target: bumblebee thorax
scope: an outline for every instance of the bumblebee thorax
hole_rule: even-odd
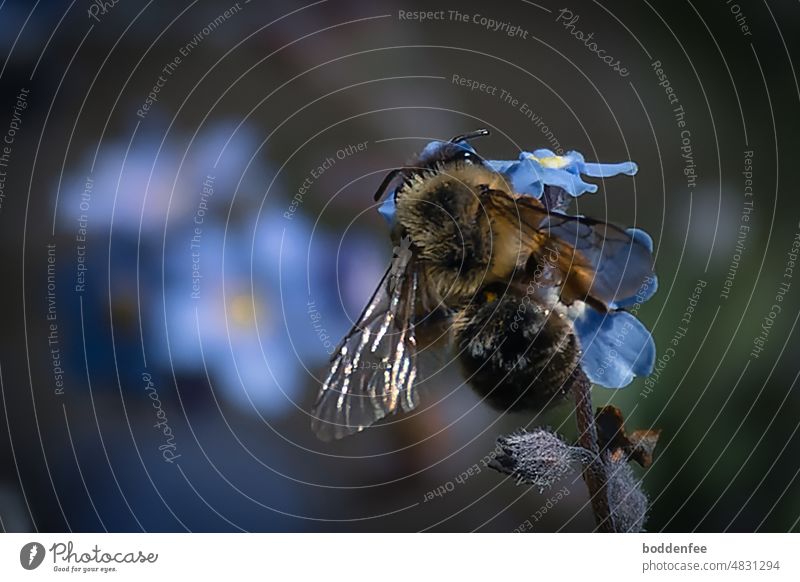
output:
[[[418,259],[424,263],[430,282],[441,296],[456,297],[473,294],[477,288],[491,276],[493,240],[491,219],[480,199],[487,192],[502,186],[502,176],[482,166],[458,162],[440,166],[411,176],[396,195],[397,221],[400,228],[411,239]]]

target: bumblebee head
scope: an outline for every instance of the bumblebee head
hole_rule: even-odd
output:
[[[412,165],[398,168],[388,173],[374,195],[374,201],[379,201],[387,191],[391,191],[393,204],[393,196],[397,190],[389,187],[399,178],[408,179],[414,175],[444,164],[460,161],[466,163],[483,164],[484,161],[467,141],[475,138],[489,135],[489,129],[480,129],[469,133],[456,136],[447,142],[437,140],[429,142]]]

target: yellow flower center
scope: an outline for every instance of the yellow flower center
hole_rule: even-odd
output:
[[[236,325],[242,327],[250,327],[254,328],[256,325],[256,311],[258,308],[252,295],[246,294],[242,294],[234,296],[230,299],[228,309],[228,315],[231,321]]]
[[[537,162],[544,167],[554,169],[560,169],[564,167],[569,164],[570,160],[566,157],[562,156],[551,156],[539,158],[529,153],[527,157]]]

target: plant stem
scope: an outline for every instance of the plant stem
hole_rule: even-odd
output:
[[[597,525],[596,531],[605,532],[615,532],[616,530],[610,510],[607,491],[608,469],[606,462],[600,453],[591,394],[591,383],[579,367],[573,374],[572,390],[574,394],[576,419],[579,436],[579,444],[592,453],[593,460],[583,469],[583,477],[589,491],[593,511]]]

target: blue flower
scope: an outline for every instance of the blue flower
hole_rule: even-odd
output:
[[[573,326],[582,351],[581,360],[581,367],[591,382],[609,388],[621,388],[627,386],[635,376],[648,376],[652,371],[656,356],[655,343],[649,330],[631,313],[621,309],[601,313],[585,303],[579,310],[579,314],[574,319]],[[642,287],[649,285],[653,288],[657,287],[655,275],[649,280],[644,282]]]
[[[654,365],[656,354],[655,344],[649,330],[629,311],[637,311],[640,305],[654,295],[658,287],[657,277],[653,274],[643,281],[636,294],[630,297],[620,298],[610,304],[608,312],[603,313],[578,300],[566,310],[582,349],[581,366],[590,381],[608,388],[620,388],[628,385],[635,376],[650,375]],[[597,185],[583,180],[582,176],[606,178],[621,174],[634,175],[639,167],[632,161],[608,164],[598,163],[587,163],[579,152],[571,151],[562,156],[546,149],[539,149],[532,152],[521,152],[517,160],[486,160],[485,165],[505,175],[515,191],[540,199],[546,194],[548,209],[563,211],[568,207],[570,198],[578,197],[587,192],[597,192]],[[395,191],[392,191],[377,210],[392,227],[395,222]],[[653,245],[651,237],[643,230],[632,228],[627,231],[632,238],[652,253]],[[435,141],[427,144],[420,158],[432,157],[446,142]],[[458,144],[474,153],[474,149],[464,141]]]
[[[547,185],[562,189],[572,197],[577,197],[587,192],[597,192],[597,185],[584,181],[580,175],[604,178],[615,176],[619,174],[633,175],[639,170],[635,162],[627,162],[607,164],[597,163],[587,163],[579,152],[571,151],[562,156],[557,155],[549,149],[539,149],[532,152],[521,152],[517,161],[487,160],[486,164],[496,171],[505,173],[515,191],[540,199]]]
[[[220,121],[200,128],[192,138],[191,145],[179,135],[168,135],[165,139],[155,130],[139,131],[132,142],[127,138],[103,141],[101,149],[89,148],[83,154],[83,160],[55,184],[54,193],[58,201],[58,215],[60,230],[73,233],[77,222],[85,215],[93,232],[108,231],[113,224],[114,236],[156,236],[172,223],[194,218],[197,213],[226,212],[234,196],[237,204],[250,201],[272,174],[271,168],[260,156],[252,157],[259,148],[256,132],[245,125],[240,128],[233,122]],[[213,195],[203,195],[204,182],[213,183]]]
[[[287,221],[277,209],[271,209],[257,218],[257,223],[229,229],[220,221],[207,216],[195,249],[189,243],[194,226],[190,224],[167,241],[163,305],[154,305],[149,314],[151,335],[149,345],[159,347],[153,350],[153,364],[161,368],[209,374],[215,392],[247,411],[259,410],[274,418],[295,408],[308,375],[329,357],[324,344],[329,335],[333,352],[338,336],[346,331],[347,323],[342,317],[335,286],[320,284],[330,279],[330,267],[335,265],[336,244],[323,233],[312,234],[311,225],[300,217]]]
[[[636,294],[615,301],[609,307],[613,310],[603,314],[588,305],[584,306],[582,312],[574,319],[574,328],[582,349],[581,367],[591,382],[610,388],[619,388],[627,386],[635,376],[648,376],[652,371],[656,356],[655,343],[648,329],[632,314],[622,308],[628,308],[638,311],[639,306],[654,295],[658,287],[658,278],[653,274],[642,282]],[[626,231],[652,253],[653,245],[651,237],[643,230],[631,228]]]

